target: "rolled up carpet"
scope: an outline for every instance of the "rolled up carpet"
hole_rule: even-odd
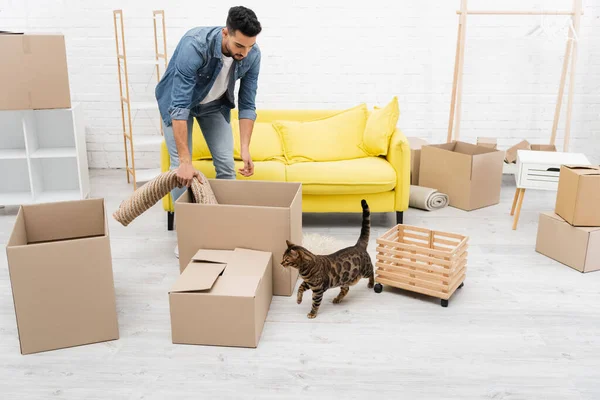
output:
[[[128,225],[136,218],[154,205],[175,188],[183,187],[178,182],[175,169],[161,174],[136,190],[129,198],[121,203],[118,210],[113,213],[113,217],[124,226]],[[195,203],[206,204],[218,204],[217,200],[207,179],[203,174],[199,172],[199,176],[193,179],[191,187]]]
[[[409,206],[413,208],[423,209],[429,211],[440,209],[446,207],[449,203],[449,196],[440,192],[435,189],[413,185],[411,185],[410,189]]]

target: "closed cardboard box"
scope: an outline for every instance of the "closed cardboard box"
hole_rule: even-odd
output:
[[[411,185],[419,185],[419,176],[420,158],[421,150],[422,146],[426,145],[429,143],[423,139],[414,137],[407,137],[411,151]]]
[[[600,269],[600,227],[589,228],[587,227],[574,227],[553,212],[545,212],[540,214],[538,228],[536,243],[536,251],[557,261],[581,272],[588,272],[595,271]]]
[[[189,344],[246,347],[257,348],[272,299],[272,253],[237,248],[231,251],[206,249],[198,251],[190,263],[179,277],[169,293],[172,339],[173,344]]]
[[[7,254],[21,353],[27,354],[117,339],[119,336],[109,234],[103,199],[86,200],[21,206],[7,246]]]
[[[570,224],[576,226],[600,227],[600,167],[594,166],[563,165],[560,170],[559,181],[555,209],[555,213],[559,215]]]
[[[420,186],[433,188],[448,195],[450,206],[468,211],[499,204],[502,179],[504,152],[494,149],[458,141],[454,141],[450,143],[423,146],[421,150],[420,175]]]
[[[0,54],[2,55],[0,63],[0,110],[47,109],[71,108],[71,101],[64,35],[58,34],[27,34],[2,32],[0,36]]]
[[[239,247],[273,253],[273,295],[289,296],[293,293],[298,277],[298,270],[283,268],[280,263],[287,247],[286,240],[296,243],[302,243],[302,196],[301,183],[213,179],[209,181],[219,204],[213,205],[192,203],[190,191],[185,192],[175,203],[175,213],[179,251],[180,270],[183,271],[199,249],[209,249],[230,250]]]

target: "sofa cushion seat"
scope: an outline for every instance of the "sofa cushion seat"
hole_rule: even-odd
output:
[[[287,182],[302,182],[302,194],[369,194],[385,192],[393,190],[396,185],[396,173],[391,164],[381,157],[368,157],[349,160],[318,162],[302,162],[286,165],[287,175]]]
[[[241,175],[238,170],[243,167],[243,161],[235,161],[235,170],[237,179],[244,180],[260,180],[285,182],[286,178],[285,163],[278,161],[254,161],[254,174],[248,178]],[[212,160],[197,160],[192,163],[195,168],[200,171],[209,179],[216,179],[216,172]]]

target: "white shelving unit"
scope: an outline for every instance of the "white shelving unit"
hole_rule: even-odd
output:
[[[0,110],[0,186],[0,205],[15,205],[83,199],[89,197],[89,177],[84,125],[81,106],[73,103],[73,108],[45,110]]]

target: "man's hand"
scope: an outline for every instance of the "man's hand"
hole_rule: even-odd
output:
[[[254,124],[254,120],[243,118],[239,119],[240,134],[241,154],[242,160],[244,164],[243,168],[239,169],[240,174],[245,177],[249,177],[253,175],[254,171],[254,167],[250,153],[249,148]]]
[[[241,153],[241,157],[244,164],[243,168],[239,169],[240,174],[244,176],[245,177],[249,177],[253,175],[254,171],[254,167],[252,159],[250,154],[249,149],[242,149]]]
[[[190,187],[192,183],[194,177],[199,175],[198,171],[194,168],[191,162],[183,162],[177,169],[176,175],[178,181],[180,185]]]

